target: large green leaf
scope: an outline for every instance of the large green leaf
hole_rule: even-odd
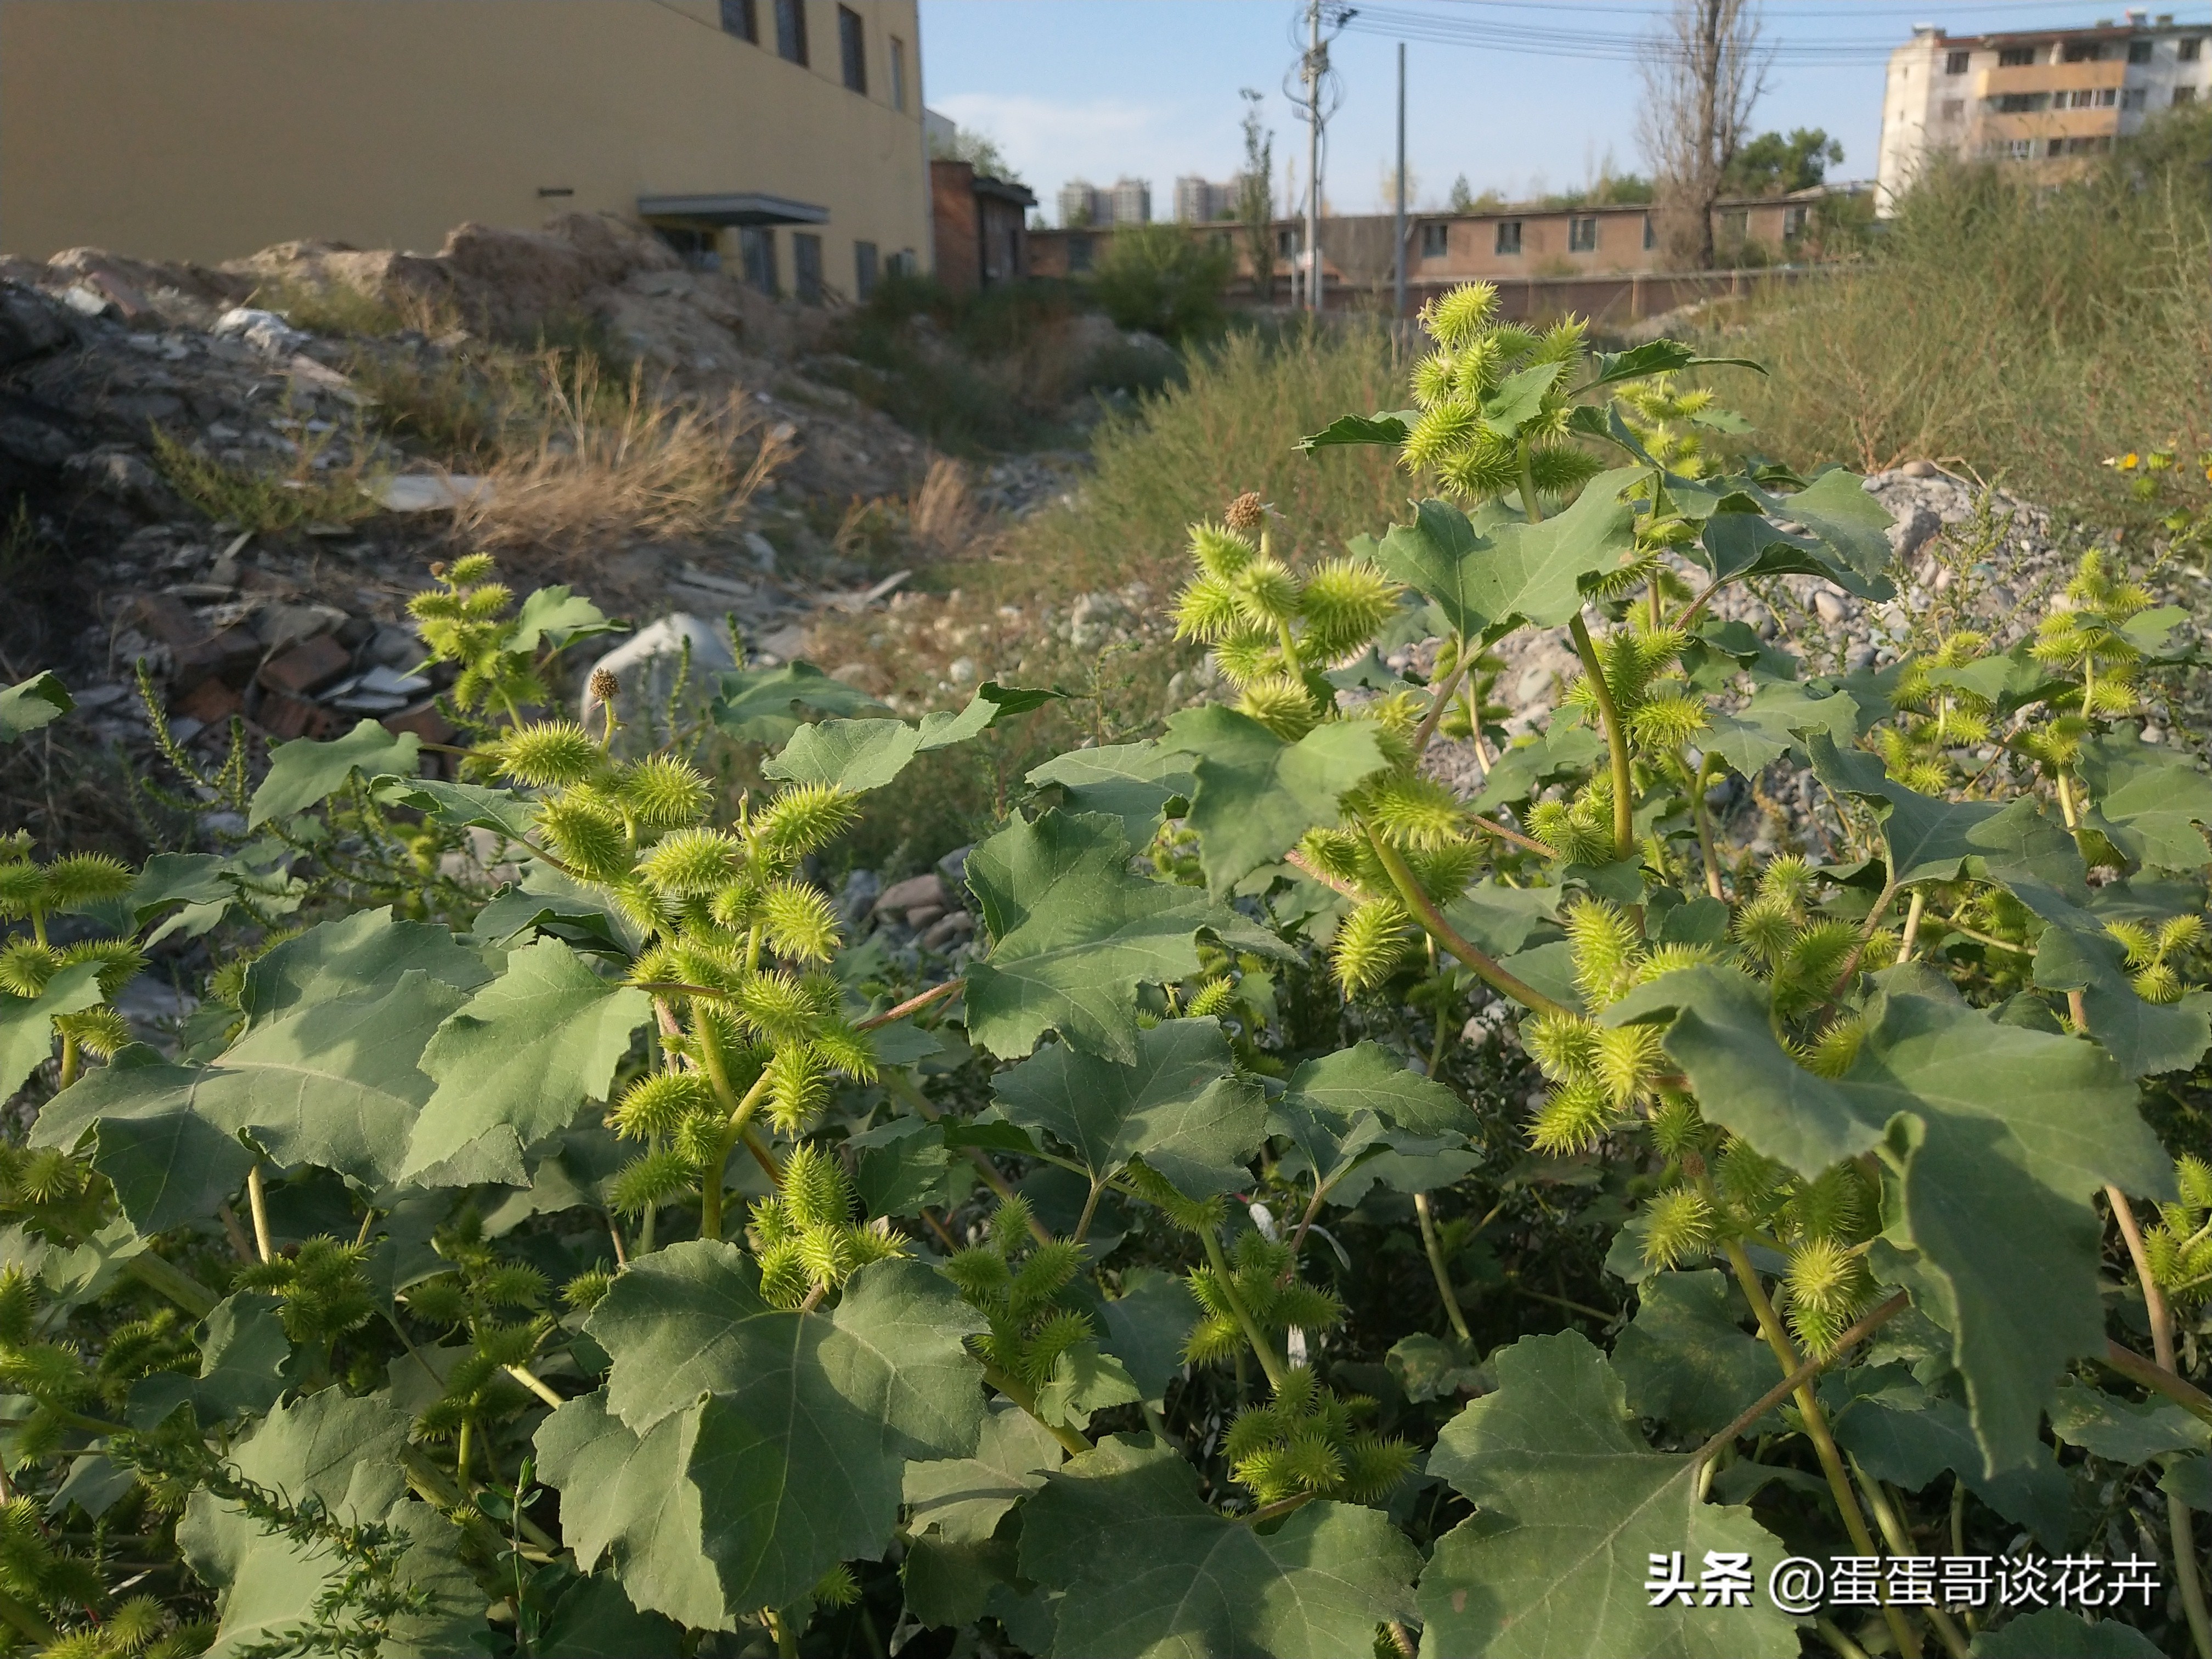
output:
[[[51,672],[43,672],[0,690],[0,743],[13,742],[33,730],[41,728],[76,708],[74,701],[60,680]]]
[[[1446,501],[1420,502],[1413,525],[1394,526],[1376,550],[1376,562],[1389,574],[1435,599],[1458,634],[1497,638],[1520,620],[1544,628],[1564,623],[1582,608],[1583,580],[1617,567],[1633,543],[1634,508],[1620,499],[1620,492],[1644,474],[1638,467],[1608,471],[1589,481],[1571,507],[1535,526],[1487,511],[1478,522]]]
[[[1714,710],[1709,728],[1698,739],[1705,749],[1722,757],[1740,776],[1755,780],[1766,766],[1803,746],[1799,733],[1818,731],[1838,744],[1852,743],[1873,719],[1853,697],[1843,691],[1816,696],[1807,685],[1797,682],[1768,681],[1759,684],[1743,708],[1733,714]]]
[[[356,770],[368,776],[411,774],[416,767],[421,739],[412,732],[392,732],[372,719],[363,718],[349,733],[327,742],[302,738],[277,745],[270,753],[270,769],[249,802],[248,828],[313,806],[343,787]]]
[[[1184,1342],[1200,1316],[1200,1309],[1182,1278],[1152,1268],[1132,1266],[1121,1272],[1122,1295],[1103,1304],[1101,1313],[1105,1328],[1104,1346],[1121,1361],[1146,1400],[1158,1404],[1163,1401],[1167,1382],[1182,1370]]]
[[[1373,721],[1337,721],[1320,725],[1294,743],[1286,743],[1255,720],[1220,704],[1179,711],[1168,720],[1163,749],[1190,755],[1195,787],[1188,821],[1200,835],[1200,863],[1212,891],[1226,895],[1249,872],[1279,858],[1312,827],[1334,828],[1339,821],[1339,797],[1386,763],[1379,742],[1382,728]]]
[[[2033,984],[2045,989],[2081,992],[2087,1028],[2130,1077],[2190,1068],[2212,1042],[2212,1018],[2208,1018],[2208,998],[2198,993],[2174,1004],[2148,1003],[2136,993],[2126,969],[2122,945],[2107,934],[2046,926],[2039,941],[2033,969]]]
[[[1740,1322],[1748,1312],[1726,1274],[1714,1269],[1657,1273],[1640,1282],[1638,1313],[1616,1340],[1611,1364],[1626,1385],[1628,1401],[1638,1415],[1660,1419],[1686,1436],[1711,1435],[1731,1421],[1781,1379],[1774,1352],[1743,1329]]]
[[[1267,1110],[1267,1132],[1285,1137],[1304,1154],[1322,1188],[1331,1188],[1373,1153],[1387,1148],[1423,1155],[1463,1146],[1478,1124],[1473,1111],[1453,1091],[1407,1068],[1403,1062],[1371,1041],[1303,1063]]]
[[[1775,495],[1754,488],[1751,493],[1766,512],[1775,518],[1801,523],[1826,544],[1845,570],[1869,584],[1879,583],[1881,592],[1871,596],[1886,598],[1893,590],[1881,577],[1894,556],[1886,533],[1894,520],[1880,501],[1864,489],[1864,478],[1841,468],[1830,468],[1794,495]]]
[[[1407,1586],[1419,1566],[1418,1553],[1379,1511],[1323,1500],[1306,1504],[1270,1534],[1219,1514],[1199,1501],[1196,1471],[1151,1436],[1115,1435],[1062,1467],[1024,1507],[1020,1558],[1024,1575],[1060,1592],[1052,1659],[1336,1659],[1370,1651],[1378,1624],[1411,1613]]]
[[[179,1405],[190,1402],[199,1423],[211,1426],[237,1416],[266,1413],[289,1385],[285,1374],[294,1352],[283,1328],[276,1297],[254,1292],[238,1292],[226,1298],[205,1316],[196,1334],[203,1361],[196,1377],[173,1371],[156,1372],[132,1384],[127,1415],[134,1426],[151,1430]]]
[[[113,1183],[125,1212],[142,1234],[204,1217],[240,1182],[251,1160],[235,1137],[249,1135],[280,1168],[322,1165],[374,1188],[398,1178],[410,1137],[433,1085],[416,1066],[433,1035],[464,1000],[459,991],[411,968],[386,986],[302,1005],[252,1027],[214,1063],[202,1066],[176,1065],[130,1050],[47,1103],[33,1133],[34,1144],[72,1146],[97,1125],[94,1164]]]
[[[1178,798],[1188,801],[1196,786],[1187,756],[1149,739],[1132,744],[1076,750],[1064,753],[1030,770],[1024,781],[1041,787],[1056,786],[1063,795],[1066,810],[1075,814],[1097,813],[1118,817],[1133,848],[1149,844],[1168,804]]]
[[[562,1493],[561,1512],[563,1541],[574,1551],[579,1566],[588,1571],[610,1553],[617,1560],[624,1589],[634,1604],[696,1628],[734,1629],[716,1567],[703,1549],[701,1492],[686,1473],[697,1437],[698,1413],[684,1413],[664,1418],[639,1437],[607,1410],[604,1390],[566,1402],[538,1425],[534,1442],[542,1478]]]
[[[855,1273],[834,1310],[781,1311],[761,1300],[754,1263],[737,1247],[704,1239],[675,1245],[635,1261],[591,1314],[586,1329],[612,1358],[604,1412],[592,1422],[580,1412],[549,1446],[563,1460],[563,1508],[577,1507],[571,1535],[603,1540],[595,1548],[674,1526],[659,1558],[670,1563],[667,1593],[630,1585],[636,1602],[693,1624],[703,1589],[678,1524],[643,1512],[682,1474],[682,1504],[698,1502],[695,1547],[711,1563],[725,1608],[733,1614],[795,1602],[836,1562],[881,1554],[896,1523],[905,1460],[967,1456],[975,1449],[983,1408],[980,1367],[963,1346],[981,1322],[939,1276],[910,1261],[880,1261]],[[651,1470],[631,1468],[651,1450]]]
[[[412,968],[458,989],[468,992],[489,980],[492,973],[477,954],[457,943],[443,926],[395,920],[389,907],[380,907],[324,923],[274,947],[252,963],[246,970],[240,1006],[252,1024],[300,1006],[385,985]]]
[[[27,998],[0,991],[0,1099],[13,1094],[38,1066],[52,1056],[54,1018],[94,1007],[104,1000],[98,982],[101,963],[89,960],[64,967],[51,975],[37,996]]]
[[[1838,793],[1851,793],[1873,805],[1881,817],[1892,870],[1900,887],[1970,877],[2003,885],[2045,920],[2098,928],[2087,911],[2087,868],[2073,838],[2063,826],[2045,815],[2034,798],[2022,796],[2002,806],[1987,802],[1950,802],[1919,793],[1888,779],[1881,758],[1866,751],[1838,749],[1828,733],[1815,731],[1806,738],[1806,750],[1820,778]]]
[[[2130,858],[2151,866],[2196,872],[2212,858],[2201,826],[2212,824],[2212,779],[2184,751],[2142,743],[2133,725],[2122,725],[2086,744],[2075,764],[2091,797],[2092,822]]]
[[[1054,811],[1027,823],[1018,817],[973,851],[966,872],[993,943],[989,956],[969,967],[964,996],[971,1036],[1002,1059],[1025,1055],[1046,1030],[1056,1030],[1074,1046],[1131,1065],[1138,1055],[1134,993],[1139,983],[1174,983],[1199,970],[1196,934],[1203,928],[1238,946],[1281,954],[1274,937],[1192,889],[1146,880],[1128,872],[1130,846],[1116,819],[1094,815],[1071,816]]]
[[[538,803],[511,790],[430,778],[380,776],[371,781],[379,805],[401,807],[422,813],[428,819],[451,829],[484,828],[526,846],[538,823]]]
[[[973,1457],[908,1463],[903,1480],[910,1543],[902,1571],[909,1607],[927,1623],[943,1626],[963,1625],[981,1615],[993,1589],[1017,1576],[1014,1542],[994,1535],[1018,1501],[1042,1486],[1047,1474],[1060,1464],[1066,1455],[1052,1434],[1027,1413],[1002,1401],[986,1418]]]
[[[1568,1332],[1523,1339],[1492,1355],[1498,1391],[1468,1405],[1443,1430],[1428,1466],[1476,1504],[1479,1513],[1440,1540],[1419,1586],[1423,1654],[1433,1659],[1518,1659],[1522,1656],[1633,1656],[1641,1659],[1793,1659],[1800,1649],[1792,1623],[1754,1591],[1748,1607],[1653,1607],[1644,1588],[1651,1559],[1679,1553],[1694,1578],[1708,1551],[1747,1553],[1754,1565],[1778,1559],[1786,1551],[1742,1509],[1699,1503],[1696,1468],[1690,1456],[1653,1453],[1635,1432],[1620,1381],[1587,1338]]]
[[[1300,438],[1295,447],[1309,455],[1321,447],[1359,445],[1401,445],[1421,411],[1415,409],[1393,412],[1380,412],[1366,416],[1348,414],[1337,417],[1320,432]]]
[[[1591,357],[1591,378],[1574,392],[1577,396],[1607,385],[1697,367],[1738,366],[1766,374],[1765,366],[1747,358],[1702,356],[1692,345],[1661,337],[1617,353],[1597,353]]]
[[[524,1184],[523,1153],[568,1126],[586,1099],[604,1099],[637,1028],[652,1017],[651,1000],[645,993],[602,979],[577,953],[558,939],[542,939],[511,955],[505,972],[453,1014],[421,1053],[421,1066],[438,1085],[415,1126],[402,1174],[419,1178],[480,1141],[483,1158],[469,1159],[470,1167],[511,1169],[510,1184]],[[470,1172],[459,1185],[487,1178]]]
[[[1952,1401],[1929,1397],[1919,1385],[1905,1378],[1898,1385],[1868,1391],[1853,1378],[1832,1377],[1823,1388],[1837,1441],[1875,1477],[1917,1492],[1951,1470],[1996,1512],[2032,1529],[2050,1549],[2063,1549],[2069,1526],[2069,1481],[2048,1447],[2037,1441],[2027,1463],[1987,1477],[1967,1409]],[[2073,1390],[2060,1389],[2059,1403]],[[2060,1406],[2053,1403],[2054,1426]]]
[[[557,585],[534,590],[520,606],[501,648],[511,652],[534,653],[543,645],[557,648],[580,639],[606,633],[628,631],[621,624],[611,622],[590,599],[574,594],[566,585]]]
[[[1480,405],[1484,427],[1500,436],[1510,438],[1540,412],[1546,397],[1556,384],[1566,365],[1554,361],[1535,363],[1507,377],[1491,392],[1483,397]]]
[[[1231,1190],[1250,1179],[1246,1163],[1263,1139],[1267,1109],[1257,1083],[1236,1075],[1233,1057],[1218,1022],[1212,1018],[1169,1020],[1139,1034],[1134,1063],[1124,1065],[1062,1045],[1053,1045],[998,1076],[994,1087],[1000,1111],[1017,1125],[1048,1132],[1067,1146],[1095,1182],[1104,1182],[1139,1157],[1187,1193],[1203,1195]]]
[[[811,715],[846,716],[886,712],[884,705],[865,692],[830,678],[809,662],[794,661],[773,669],[734,672],[723,674],[710,713],[716,725],[730,736],[775,745],[784,744]]]
[[[896,720],[831,720],[795,729],[782,751],[762,768],[765,776],[800,783],[834,785],[851,792],[863,792],[888,786],[917,755],[972,738],[1002,718],[1030,711],[1062,693],[1008,688],[987,681],[961,712],[933,711],[915,726]]]
[[[2156,1397],[2142,1403],[2125,1401],[2088,1386],[2071,1382],[2059,1389],[2049,1412],[2053,1432],[2059,1440],[2114,1462],[2138,1466],[2173,1452],[2201,1452],[2212,1444],[2212,1425],[2175,1404]]]
[[[2110,1056],[2094,1045],[2001,1022],[1936,991],[1942,981],[1895,974],[1866,1011],[1866,1033],[1850,1072],[1833,1082],[1801,1069],[1773,1034],[1759,986],[1735,970],[1707,964],[1662,976],[1606,1011],[1607,1023],[1627,1023],[1679,1009],[1664,1041],[1710,1116],[1806,1176],[1881,1143],[1903,1170],[1901,1206],[1887,1237],[1923,1252],[1926,1271],[1915,1296],[1954,1337],[1954,1361],[1966,1376],[1974,1427],[1990,1474],[2029,1462],[2041,1412],[2069,1359],[2100,1349],[2105,1338],[2097,1279],[2101,1223],[2088,1200],[2104,1183],[2161,1198],[2172,1191],[2171,1165],[2136,1108],[2136,1091]]]
[[[434,1510],[409,1499],[400,1455],[406,1447],[410,1419],[383,1395],[353,1398],[334,1388],[276,1407],[233,1448],[229,1461],[239,1474],[295,1505],[318,1504],[341,1525],[381,1524],[395,1528],[403,1585],[421,1589],[430,1598],[428,1612],[400,1616],[381,1651],[394,1656],[465,1652],[471,1647],[471,1631],[483,1628],[483,1597],[455,1557],[459,1532]],[[313,1626],[317,1601],[342,1574],[342,1564],[327,1545],[302,1546],[264,1528],[241,1510],[203,1491],[193,1493],[177,1529],[179,1545],[201,1578],[222,1589],[220,1636],[210,1653],[234,1659],[258,1644]]]
[[[1971,1651],[1973,1659],[2158,1659],[2159,1649],[2140,1631],[2116,1619],[2103,1619],[2092,1625],[2078,1614],[2057,1608],[2048,1608],[2014,1618],[1996,1631],[1985,1631],[1975,1638]]]

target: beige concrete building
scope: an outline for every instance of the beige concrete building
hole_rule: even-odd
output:
[[[929,261],[930,211],[915,0],[0,0],[0,250],[36,258],[82,245],[148,258],[218,262],[293,238],[430,252],[462,221],[530,228],[562,210],[605,210],[646,220],[691,258],[718,260],[784,294],[864,293],[884,269]]]
[[[1931,156],[1946,153],[2028,168],[2039,180],[2062,178],[2162,110],[2212,97],[2212,25],[2175,23],[2174,14],[2129,10],[2124,21],[2087,27],[1959,36],[1924,25],[1892,54],[1887,76],[1877,169],[1877,212],[1886,213]]]

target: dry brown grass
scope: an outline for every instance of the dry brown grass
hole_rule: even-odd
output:
[[[512,433],[485,473],[490,487],[483,497],[457,514],[457,530],[485,548],[580,551],[629,537],[672,539],[706,536],[733,524],[789,454],[789,445],[765,427],[741,392],[713,407],[670,401],[649,394],[638,369],[621,381],[609,377],[594,357],[547,352],[541,356],[542,391],[532,434],[518,442]]]
[[[985,517],[970,494],[969,469],[960,460],[941,456],[934,459],[908,505],[909,534],[918,547],[939,556],[952,556],[971,552]]]

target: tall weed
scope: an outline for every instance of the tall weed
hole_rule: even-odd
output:
[[[2193,453],[2212,438],[2212,303],[2208,303],[2207,155],[2212,155],[2212,112],[2172,118],[2077,182],[2038,190],[2000,166],[1952,164],[1932,169],[1905,198],[1872,256],[1855,272],[1778,293],[1727,330],[1731,351],[1765,362],[1772,374],[1748,386],[1732,377],[1724,391],[1757,425],[1756,447],[1796,462],[1833,455],[1869,471],[1916,456],[1957,461],[2028,495],[2077,507],[2124,513],[2126,493],[2101,459],[2136,445],[2171,443]]]

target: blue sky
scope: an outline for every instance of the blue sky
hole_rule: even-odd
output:
[[[1283,94],[1297,0],[921,0],[927,105],[993,137],[1050,213],[1057,186],[1077,175],[1103,185],[1124,173],[1151,179],[1155,217],[1172,213],[1172,179],[1187,172],[1224,179],[1242,163],[1240,87],[1265,92],[1280,194],[1285,158],[1296,157],[1303,191],[1305,135]],[[1633,63],[1534,55],[1458,45],[1408,45],[1408,167],[1414,202],[1441,205],[1455,175],[1514,198],[1579,185],[1611,161],[1615,171],[1644,171],[1633,134],[1641,86]],[[1882,82],[1881,58],[1867,47],[1903,41],[1921,21],[1960,33],[2085,23],[2120,15],[2124,5],[2058,0],[1765,0],[1765,35],[1789,52],[1754,118],[1758,130],[1819,126],[1844,143],[1843,177],[1872,176]],[[1395,152],[1395,41],[1354,28],[1331,48],[1343,84],[1341,109],[1329,125],[1324,190],[1334,211],[1381,210]],[[1582,31],[1601,41],[1640,34],[1664,0],[1553,0],[1517,5],[1494,0],[1374,0],[1367,22],[1410,16],[1464,29],[1528,27]],[[2206,17],[2203,0],[2174,8],[2185,22]]]

